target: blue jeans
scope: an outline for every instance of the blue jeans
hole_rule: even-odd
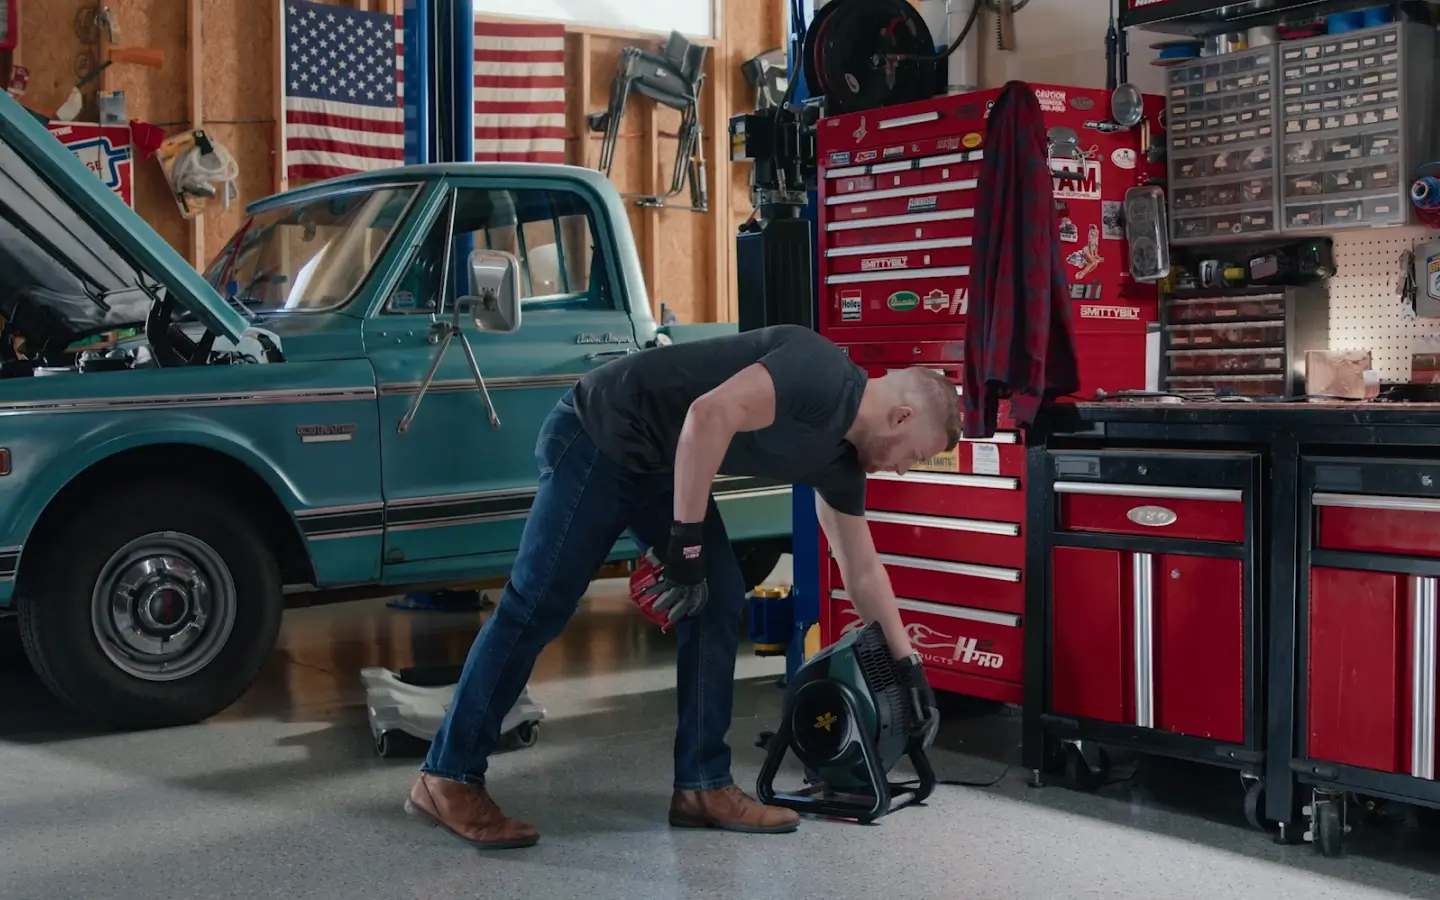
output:
[[[525,526],[518,554],[500,601],[472,645],[453,699],[421,769],[426,773],[462,782],[483,783],[489,755],[500,742],[500,725],[528,681],[539,652],[563,630],[600,565],[628,527],[644,544],[664,549],[673,515],[673,476],[632,473],[602,453],[584,431],[567,394],[543,423],[535,451],[540,470],[537,495]],[[674,788],[684,790],[714,789],[731,785],[731,751],[725,739],[731,720],[735,669],[744,597],[743,579],[712,496],[703,530],[709,601],[700,614],[676,625],[678,724],[674,745]]]

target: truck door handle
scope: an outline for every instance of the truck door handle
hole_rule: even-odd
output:
[[[628,355],[632,353],[637,352],[635,348],[625,348],[605,351],[598,351],[586,354],[585,359],[588,361],[595,361]]]

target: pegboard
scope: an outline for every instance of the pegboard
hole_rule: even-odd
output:
[[[1413,352],[1440,352],[1440,318],[1403,318],[1398,290],[1400,254],[1421,241],[1440,236],[1440,232],[1419,226],[1335,233],[1333,240],[1337,274],[1329,280],[1329,350],[1370,350],[1373,366],[1383,381],[1409,381]]]

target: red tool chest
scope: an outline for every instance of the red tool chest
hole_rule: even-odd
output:
[[[1049,641],[1043,718],[1061,737],[1116,743],[1169,755],[1254,768],[1263,759],[1264,723],[1259,674],[1264,656],[1264,632],[1257,586],[1260,575],[1257,545],[1261,463],[1256,454],[1140,450],[1050,451],[1047,456],[1048,510],[1036,527],[1047,528]]]
[[[1291,763],[1305,776],[1380,790],[1389,795],[1406,796],[1419,791],[1373,780],[1379,772],[1433,784],[1436,778],[1437,581],[1440,577],[1440,463],[1430,460],[1310,458],[1302,466],[1302,518],[1305,528],[1299,581],[1301,633],[1298,648],[1297,747],[1302,757]]]
[[[1000,88],[824,119],[818,124],[820,330],[874,377],[896,368],[923,364],[961,383],[974,240],[979,227],[975,206],[984,152],[985,118]],[[867,517],[914,643],[936,688],[1019,704],[1022,699],[1026,532],[1025,443],[1003,403],[998,433],[986,441],[971,441],[901,476],[872,475],[867,488]],[[1032,84],[1049,127],[1067,126],[1079,133],[1083,160],[1052,160],[1052,168],[1078,176],[1055,179],[1055,226],[1069,271],[1083,395],[1145,386],[1145,332],[1157,318],[1155,289],[1129,279],[1121,210],[1125,191],[1164,171],[1141,156],[1139,129],[1116,131],[1108,120],[1109,96],[1101,90]],[[827,643],[860,624],[822,534],[822,639]],[[1103,526],[1106,510],[1080,508]],[[1147,108],[1158,111],[1162,98],[1146,97]]]

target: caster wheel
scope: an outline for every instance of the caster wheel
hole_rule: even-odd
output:
[[[1342,855],[1344,830],[1342,811],[1342,801],[1316,802],[1313,817],[1312,831],[1315,846],[1323,857],[1336,857]]]
[[[539,727],[538,723],[527,722],[520,725],[505,735],[505,741],[508,748],[514,750],[531,748],[538,743],[539,735]]]
[[[384,732],[374,737],[374,746],[376,754],[381,758],[389,758],[393,751],[390,732]]]
[[[1247,822],[1255,829],[1261,831],[1268,831],[1263,816],[1265,797],[1264,782],[1257,780],[1251,782],[1247,787],[1244,800],[1244,812]]]
[[[1096,791],[1105,785],[1110,775],[1110,762],[1108,754],[1103,748],[1095,748],[1088,753],[1070,744],[1066,751],[1065,776],[1082,791],[1089,792]]]

